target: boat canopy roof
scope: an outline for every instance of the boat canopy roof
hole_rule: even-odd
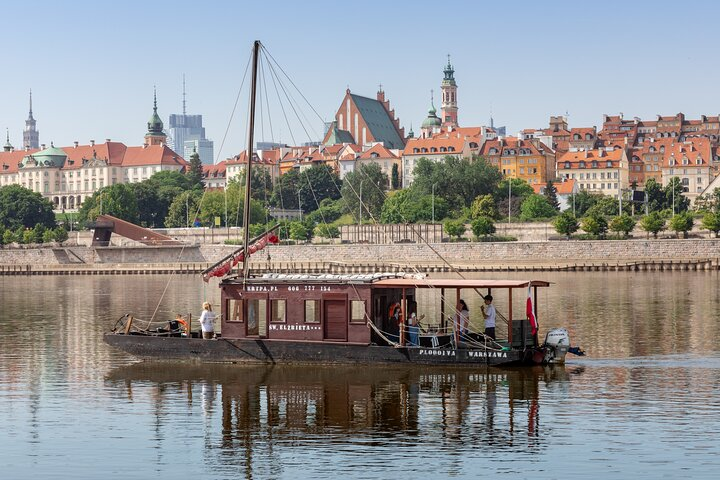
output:
[[[472,288],[527,288],[528,286],[537,287],[548,287],[550,282],[538,280],[497,280],[455,279],[433,278],[405,278],[403,279],[382,279],[373,283],[373,287],[388,288],[457,288],[461,289]]]
[[[267,273],[263,275],[247,279],[247,283],[260,283],[264,284],[281,283],[326,283],[349,284],[369,284],[374,288],[457,288],[461,289],[472,288],[507,288],[548,287],[550,282],[538,280],[504,280],[500,279],[488,280],[429,278],[422,274],[411,274],[387,272],[379,272],[367,274],[287,274]],[[223,283],[243,283],[243,279],[239,277],[223,279]]]

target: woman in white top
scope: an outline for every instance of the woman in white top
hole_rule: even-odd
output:
[[[456,319],[456,328],[461,334],[465,334],[467,331],[469,323],[469,310],[466,304],[463,299],[460,299],[458,303],[456,308],[457,312]]]
[[[203,302],[203,311],[200,317],[200,324],[201,326],[203,339],[212,339],[215,337],[214,330],[214,325],[215,315],[212,309],[212,305],[208,302]]]

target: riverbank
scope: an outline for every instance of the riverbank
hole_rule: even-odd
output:
[[[642,240],[592,241],[509,242],[475,242],[424,244],[281,245],[269,247],[251,260],[252,271],[356,273],[375,271],[420,271],[424,272],[471,271],[592,271],[602,270],[627,271],[718,270],[720,263],[720,239],[670,239]],[[92,275],[105,274],[198,273],[233,251],[236,247],[223,245],[188,245],[184,246],[129,246],[119,247],[55,246],[31,248],[0,248],[0,275],[46,275],[63,274]]]

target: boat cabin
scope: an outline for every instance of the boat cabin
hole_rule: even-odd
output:
[[[537,345],[537,335],[531,335],[525,308],[518,308],[518,302],[524,301],[531,293],[533,306],[537,304],[537,288],[550,285],[543,281],[438,279],[402,274],[314,275],[266,274],[262,276],[247,278],[226,278],[221,282],[222,322],[222,337],[230,339],[256,338],[266,340],[316,342],[340,342],[359,345],[414,345],[408,339],[413,338],[416,346],[462,345],[462,341],[455,326],[456,306],[462,295],[478,297],[501,290],[507,292],[497,300],[504,300],[506,305],[498,306],[497,333],[499,339],[506,340],[509,346],[519,348]],[[420,337],[410,337],[408,320],[414,313],[419,320]],[[475,325],[484,325],[479,311],[474,314]],[[513,319],[511,329],[502,320],[507,318]]]

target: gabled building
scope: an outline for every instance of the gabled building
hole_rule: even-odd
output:
[[[715,177],[717,173],[716,169],[712,166],[714,148],[709,138],[693,138],[680,142],[673,142],[665,149],[662,168],[662,185],[667,186],[673,177],[678,177],[684,189],[686,196],[692,201],[703,192]]]
[[[322,142],[325,145],[332,145],[340,143],[348,143],[364,145],[381,142],[388,148],[401,149],[405,147],[405,137],[404,128],[400,127],[399,120],[395,116],[395,112],[385,98],[385,93],[381,88],[374,99],[354,94],[347,88],[346,94],[335,116],[335,120],[331,125]]]
[[[543,143],[534,138],[525,140],[514,137],[506,137],[506,138],[487,141],[483,144],[480,150],[480,156],[500,170],[503,175],[509,178],[521,178],[531,185],[544,183],[555,178],[555,152]]]
[[[558,157],[557,164],[557,172],[560,179],[575,180],[579,183],[579,189],[611,196],[619,199],[620,192],[629,187],[628,174],[628,160],[626,150],[621,148],[610,149],[598,148],[593,150],[573,151],[567,152]]]
[[[556,190],[556,195],[561,212],[572,207],[572,200],[571,202],[572,195],[579,193],[577,181],[570,179],[566,179],[559,182],[553,183]],[[547,183],[540,183],[531,185],[536,194],[545,195],[547,187]]]
[[[402,187],[405,188],[412,184],[414,179],[413,172],[417,161],[421,158],[426,158],[433,161],[440,161],[449,155],[470,158],[479,152],[480,143],[480,139],[476,137],[470,137],[454,132],[441,133],[430,138],[419,138],[409,139],[402,154]]]

